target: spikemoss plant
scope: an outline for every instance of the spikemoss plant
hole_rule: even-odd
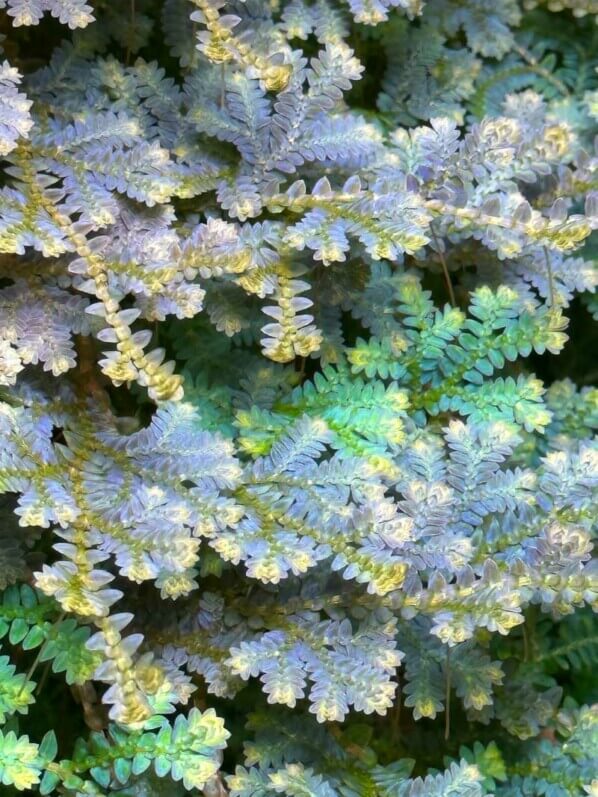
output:
[[[598,158],[592,142],[598,116],[596,0],[132,0],[0,0],[0,731],[0,782],[6,794],[244,797],[579,797],[598,794],[598,625],[598,570],[593,555],[598,499],[595,289],[598,279],[593,231],[598,225]]]

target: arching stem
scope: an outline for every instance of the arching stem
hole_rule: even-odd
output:
[[[41,657],[45,648],[47,640],[45,640],[40,647],[34,660],[31,665],[21,688],[19,695],[21,694],[27,682],[30,681],[41,660]],[[59,625],[65,618],[67,613],[62,612],[57,619],[55,625]]]
[[[432,224],[430,228],[433,240],[442,265],[443,273],[451,305],[456,307],[456,301],[453,287],[448,267],[440,241]]]
[[[444,737],[445,741],[448,741],[450,734],[450,723],[451,719],[450,714],[450,702],[451,680],[450,648],[448,645],[447,645],[446,651],[445,672],[445,728]]]

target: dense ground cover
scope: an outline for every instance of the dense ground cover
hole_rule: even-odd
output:
[[[598,157],[594,148],[598,102],[596,0],[437,0],[96,0],[0,0],[0,781],[3,793],[235,797],[501,797],[598,795],[598,571],[593,554],[598,498],[595,228],[598,224]]]

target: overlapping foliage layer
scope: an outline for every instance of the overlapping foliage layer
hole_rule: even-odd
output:
[[[598,796],[598,628],[598,570],[593,552],[598,504],[596,333],[598,267],[591,233],[598,225],[598,156],[592,142],[598,116],[596,0],[131,0],[0,0],[0,489],[0,782],[6,793],[143,796],[197,794],[216,797]]]

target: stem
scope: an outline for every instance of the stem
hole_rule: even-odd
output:
[[[391,740],[393,748],[398,744],[400,737],[401,704],[401,687],[400,674],[397,674],[397,680],[398,684],[397,689],[397,697],[396,702],[392,710],[391,719]]]
[[[545,245],[543,248],[546,263],[549,286],[549,294],[550,306],[553,307],[555,306],[555,296],[554,281],[550,258],[548,250]]]
[[[565,96],[569,96],[569,91],[566,85],[549,71],[543,67],[541,65],[535,57],[524,47],[516,43],[513,44],[514,49],[530,67],[532,67],[535,72],[554,86],[559,92]]]
[[[451,679],[450,652],[450,648],[447,644],[446,653],[446,660],[445,665],[446,671],[445,676],[445,726],[444,737],[445,741],[448,741],[450,736],[450,723],[451,719],[450,714],[450,701]]]
[[[42,676],[35,691],[35,695],[39,696],[42,692],[48,677],[50,671],[51,665],[51,661],[48,661],[45,666],[43,671]]]
[[[456,300],[447,264],[442,247],[434,229],[433,224],[430,224],[430,229],[435,246],[441,262],[445,281],[446,284],[450,302],[452,306],[456,306]]]
[[[41,657],[46,645],[47,639],[42,643],[39,649],[35,658],[28,671],[24,682],[19,692],[19,697],[22,693],[24,688],[27,682],[30,681],[41,659]],[[66,612],[62,612],[56,621],[55,625],[59,625],[66,617]]]
[[[598,646],[598,635],[585,637],[575,640],[569,643],[549,650],[539,656],[534,660],[538,663],[542,662],[552,661],[559,657],[565,656],[571,653],[587,646],[591,647]]]
[[[301,356],[299,358],[299,374],[301,382],[303,382],[305,377],[306,359],[305,357]]]

